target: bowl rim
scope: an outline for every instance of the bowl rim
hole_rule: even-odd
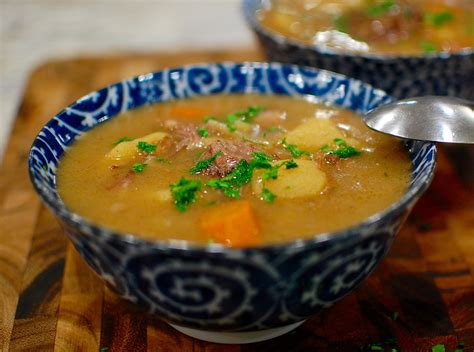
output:
[[[292,46],[302,50],[310,51],[329,56],[336,57],[361,58],[366,60],[383,61],[408,60],[446,60],[455,57],[467,57],[474,54],[474,47],[454,52],[446,52],[424,53],[415,55],[405,54],[387,54],[373,53],[369,52],[365,53],[339,51],[332,49],[303,43],[266,28],[256,19],[254,8],[261,9],[261,4],[267,0],[242,0],[241,7],[245,20],[255,32],[268,38],[280,45]]]
[[[421,142],[425,145],[433,149],[433,161],[427,173],[423,175],[416,186],[407,189],[400,198],[384,209],[367,217],[362,221],[336,231],[318,233],[292,240],[249,247],[227,247],[223,245],[214,243],[210,244],[201,244],[186,240],[179,240],[173,239],[163,240],[159,239],[155,240],[147,239],[137,234],[119,231],[96,223],[69,209],[62,200],[56,187],[54,191],[62,201],[52,200],[46,195],[46,191],[35,183],[32,152],[40,133],[54,121],[56,117],[98,92],[106,90],[135,79],[151,77],[166,70],[171,70],[207,66],[229,65],[233,66],[248,65],[266,70],[277,64],[280,68],[297,68],[317,72],[324,72],[333,77],[359,82],[368,89],[381,92],[390,101],[391,99],[385,92],[365,82],[334,72],[307,66],[287,64],[275,62],[266,62],[246,61],[242,62],[230,61],[225,62],[197,63],[161,69],[157,71],[142,74],[113,83],[107,86],[88,93],[67,106],[56,114],[41,127],[32,142],[28,155],[28,170],[30,181],[41,200],[54,214],[69,225],[74,225],[90,236],[98,236],[103,238],[133,245],[140,244],[145,244],[150,248],[159,250],[196,252],[210,254],[249,253],[260,250],[264,251],[315,246],[332,241],[347,240],[362,236],[365,229],[387,217],[394,215],[401,210],[406,209],[422,195],[432,182],[435,172],[437,161],[437,152],[436,145],[431,142]],[[91,129],[104,122],[122,113],[117,113],[102,120],[90,128]],[[146,104],[126,110],[128,111],[145,105]],[[411,156],[409,161],[414,162]],[[410,140],[400,139],[406,142]]]

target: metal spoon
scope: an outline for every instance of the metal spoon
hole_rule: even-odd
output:
[[[427,96],[425,97],[409,98],[384,105],[370,111],[364,116],[364,121],[370,128],[380,132],[403,138],[449,143],[457,143],[474,144],[474,102],[452,97]]]

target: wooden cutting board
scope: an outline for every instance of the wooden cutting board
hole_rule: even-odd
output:
[[[34,71],[27,85],[9,142],[0,175],[0,348],[4,351],[196,351],[342,351],[379,350],[378,345],[387,351],[396,346],[403,351],[431,351],[432,345],[443,344],[449,352],[462,342],[466,351],[474,351],[474,174],[464,158],[465,148],[440,148],[439,164],[436,177],[430,189],[419,202],[395,242],[388,256],[369,279],[355,291],[332,307],[313,317],[294,332],[270,341],[247,345],[221,345],[204,342],[182,335],[158,319],[145,315],[121,300],[104,286],[69,243],[53,217],[40,203],[29,182],[26,163],[30,144],[42,125],[63,107],[89,92],[113,82],[138,74],[187,63],[232,60],[262,60],[261,54],[254,50],[225,50],[209,52],[184,52],[137,55],[130,54],[96,58],[80,58],[48,62]]]

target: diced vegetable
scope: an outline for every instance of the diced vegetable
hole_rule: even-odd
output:
[[[254,193],[260,195],[265,188],[277,197],[286,198],[302,198],[314,196],[320,194],[327,184],[327,179],[326,174],[317,167],[316,163],[310,160],[297,160],[297,168],[287,168],[283,167],[278,169],[278,177],[274,179],[270,178],[264,179],[261,171],[258,177],[253,177],[252,186]],[[291,160],[285,161],[291,165]]]
[[[203,214],[200,220],[200,227],[203,234],[213,241],[227,246],[236,247],[244,247],[257,245],[261,240],[258,226],[256,218],[249,201],[241,200],[238,201],[233,201],[216,206],[209,209]]]
[[[137,147],[138,143],[142,142],[141,145],[146,146],[151,144],[156,145],[160,141],[168,135],[163,132],[156,132],[130,141],[123,141],[117,145],[106,154],[106,158],[113,160],[130,161],[136,158],[143,151]],[[151,149],[148,150],[151,151]]]
[[[289,145],[293,144],[299,147],[300,149],[314,152],[320,149],[323,145],[331,143],[335,138],[345,138],[337,127],[334,122],[324,119],[313,118],[299,125],[286,135],[286,141]]]

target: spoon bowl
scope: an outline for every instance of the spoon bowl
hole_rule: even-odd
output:
[[[474,144],[474,102],[458,98],[451,97],[431,96],[425,96],[401,100],[381,106],[370,111],[364,116],[364,120],[368,127],[374,130],[394,136],[410,139],[446,143],[453,143]]]

